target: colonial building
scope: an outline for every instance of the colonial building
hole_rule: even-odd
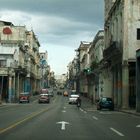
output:
[[[77,66],[78,68],[77,62],[77,58],[76,57],[72,60],[73,61],[69,63],[68,68],[69,73],[68,74],[69,81],[68,84],[71,89],[73,89],[77,90]]]
[[[103,54],[104,60],[105,65],[106,63],[106,70],[109,74],[108,78],[112,81],[108,87],[110,87],[110,94],[113,98],[115,103],[115,106],[119,108],[123,108],[136,107],[136,101],[135,82],[136,74],[135,70],[136,58],[136,49],[139,48],[140,44],[139,39],[138,41],[138,36],[140,24],[139,19],[140,21],[140,1],[138,0],[105,0],[105,22],[104,26],[105,34],[105,49]]]
[[[80,45],[77,51],[78,53],[79,61],[77,65],[79,65],[79,76],[78,74],[79,78],[79,92],[85,96],[89,96],[88,93],[88,81],[86,73],[87,69],[88,71],[89,65],[89,56],[88,51],[91,45],[91,43],[89,42],[81,41]]]
[[[6,101],[4,100],[11,102],[17,101],[20,92],[30,92],[32,93],[36,91],[40,88],[38,83],[40,83],[40,68],[39,58],[40,60],[39,51],[39,47],[40,45],[33,31],[27,31],[26,27],[24,26],[14,26],[11,22],[1,21],[0,22],[0,90],[1,100]]]
[[[104,32],[103,30],[99,30],[95,36],[91,44],[91,47],[90,47],[88,52],[89,56],[89,72],[87,73],[88,83],[88,92],[90,97],[93,101],[94,102],[102,96],[106,96],[108,95],[106,89],[109,89],[105,87],[106,83],[104,71],[102,67],[100,67],[100,65],[103,59],[104,42]]]

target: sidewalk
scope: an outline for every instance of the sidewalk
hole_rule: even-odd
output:
[[[81,97],[82,103],[81,107],[86,109],[88,111],[92,111],[97,110],[96,105],[97,104],[92,104],[90,99],[86,97],[82,96]],[[137,113],[135,109],[118,109],[120,110],[116,109],[115,110],[117,111],[130,114],[138,116],[140,116],[140,114],[138,111]]]

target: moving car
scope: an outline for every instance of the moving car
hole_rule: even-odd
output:
[[[54,96],[53,89],[48,89],[48,94],[51,98],[52,97]]]
[[[38,103],[50,103],[50,99],[48,94],[40,94],[38,101]]]
[[[76,94],[77,96],[77,94],[76,90],[71,90],[71,93],[69,94],[74,95]]]
[[[79,96],[80,95],[70,95],[69,100],[69,104],[76,104],[78,102],[76,101]]]
[[[97,110],[100,110],[104,108],[107,109],[114,110],[114,104],[112,98],[108,97],[103,97],[100,99],[99,100],[97,103]]]
[[[30,101],[30,93],[28,92],[23,92],[19,94],[19,103],[23,103],[24,102],[29,103]]]
[[[63,96],[67,96],[68,98],[68,92],[66,91],[64,91]]]

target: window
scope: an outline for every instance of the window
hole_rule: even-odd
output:
[[[6,60],[0,60],[0,67],[5,67],[6,65]]]
[[[140,28],[137,28],[137,40],[140,40]]]

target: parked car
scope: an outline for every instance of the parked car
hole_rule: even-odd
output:
[[[38,101],[38,103],[50,103],[50,99],[48,94],[40,94]]]
[[[19,103],[27,102],[28,104],[30,101],[30,93],[28,92],[23,92],[19,94]]]
[[[97,103],[97,110],[100,110],[104,108],[107,109],[114,110],[114,104],[112,98],[108,97],[103,97],[100,99],[99,100]]]
[[[76,104],[77,102],[77,97],[78,99],[79,95],[70,95],[69,100],[69,104]]]

